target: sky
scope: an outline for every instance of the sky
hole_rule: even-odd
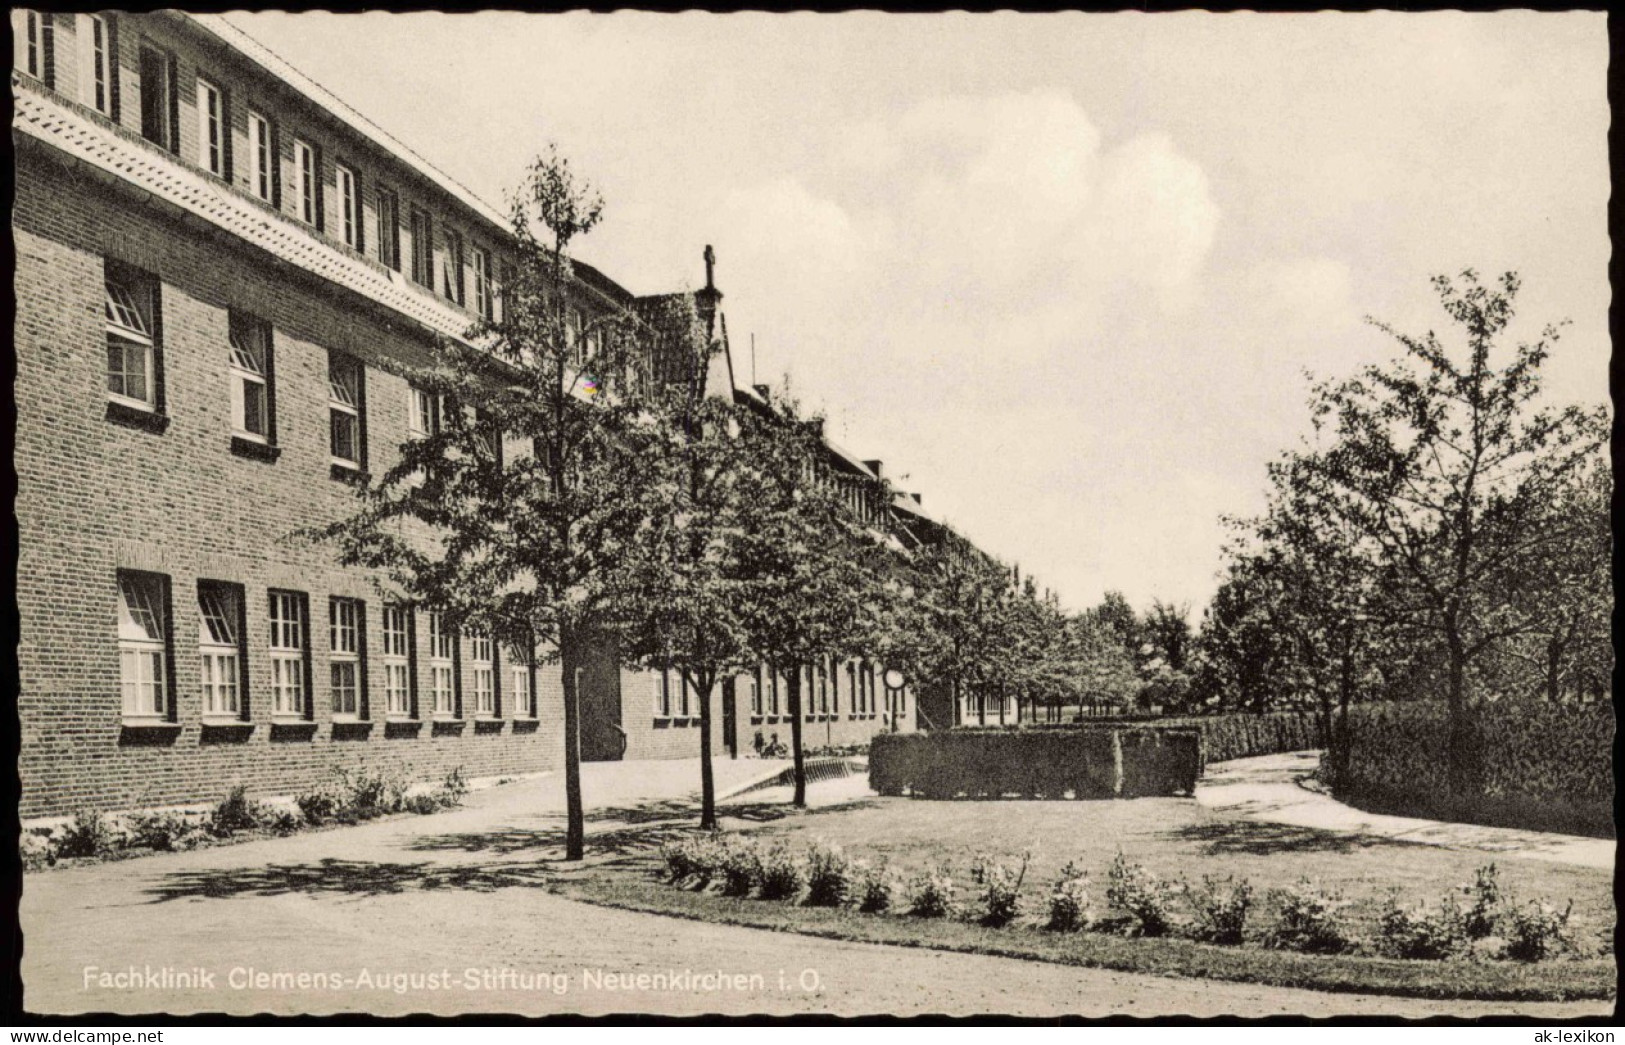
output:
[[[926,509],[1081,610],[1115,588],[1142,610],[1154,599],[1190,606],[1195,620],[1219,583],[1225,517],[1262,509],[1267,462],[1308,435],[1307,372],[1331,378],[1396,356],[1398,344],[1363,320],[1370,315],[1408,332],[1449,331],[1428,278],[1469,268],[1524,277],[1513,337],[1533,340],[1548,321],[1571,320],[1545,369],[1551,402],[1605,402],[1608,353],[1606,21],[1603,13],[1351,14],[437,14],[229,13],[228,19],[499,208],[527,162],[552,141],[603,191],[606,219],[575,251],[637,294],[702,286],[704,245],[712,244],[738,376],[761,383],[788,383],[806,406],[826,412],[832,439],[922,497]]]

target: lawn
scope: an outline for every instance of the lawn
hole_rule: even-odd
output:
[[[1396,888],[1405,902],[1436,901],[1494,856],[1252,821],[1203,809],[1187,798],[1078,802],[1007,801],[989,802],[868,798],[821,810],[784,815],[782,807],[750,806],[722,825],[769,841],[783,839],[799,852],[820,838],[872,862],[883,860],[906,875],[945,863],[953,866],[962,899],[972,894],[968,868],[980,852],[1007,860],[1029,847],[1034,854],[1024,882],[1025,917],[1015,925],[993,930],[966,920],[932,920],[824,909],[679,889],[656,880],[661,861],[652,847],[630,846],[616,858],[565,878],[559,888],[582,899],[680,916],[842,938],[997,954],[1153,973],[1199,976],[1322,989],[1425,996],[1530,1000],[1613,996],[1616,977],[1611,953],[1615,918],[1610,875],[1601,871],[1526,859],[1496,860],[1504,889],[1519,900],[1541,898],[1561,907],[1572,898],[1580,954],[1532,965],[1488,960],[1401,961],[1368,955],[1319,956],[1263,949],[1250,940],[1246,947],[1217,947],[1181,939],[1131,939],[1100,933],[1052,933],[1037,927],[1050,886],[1068,861],[1088,871],[1094,906],[1103,907],[1106,869],[1119,850],[1158,877],[1198,882],[1206,875],[1249,879],[1259,900],[1249,924],[1249,937],[1270,926],[1276,912],[1268,891],[1294,885],[1304,876],[1352,901],[1346,913],[1359,937],[1371,937],[1383,903]]]

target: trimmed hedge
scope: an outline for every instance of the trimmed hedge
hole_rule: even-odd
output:
[[[1350,710],[1347,738],[1338,737],[1326,764],[1345,767],[1330,782],[1339,798],[1370,811],[1439,817],[1459,821],[1614,838],[1612,745],[1615,727],[1614,707],[1608,702],[1581,705],[1510,701],[1471,707],[1467,752],[1470,791],[1456,796],[1448,792],[1448,709],[1441,701],[1357,705]]]
[[[1206,761],[1223,761],[1252,756],[1324,748],[1326,744],[1318,718],[1311,712],[1282,711],[1265,714],[1232,713],[1216,715],[1149,718],[1112,717],[1071,723],[1043,724],[1025,724],[1021,726],[958,727],[952,732],[1044,732],[1098,730],[1122,730],[1135,727],[1196,729],[1201,733]]]
[[[1034,730],[956,730],[936,733],[880,734],[872,742],[869,767],[871,787],[880,794],[937,798],[1022,796],[1060,799],[1070,795],[1077,799],[1165,795],[1192,792],[1202,770],[1202,741],[1198,730],[1156,727],[1112,729]]]

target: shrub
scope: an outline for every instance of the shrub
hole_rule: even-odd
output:
[[[892,908],[895,898],[899,891],[896,877],[884,863],[875,868],[861,861],[855,864],[856,876],[856,893],[858,909],[866,913],[882,913]]]
[[[104,856],[119,848],[119,837],[112,824],[106,816],[94,810],[79,810],[63,829],[55,844],[55,858],[63,858]]]
[[[457,766],[446,775],[441,784],[438,791],[439,798],[443,806],[448,808],[458,806],[469,792],[469,786],[465,777],[462,766]]]
[[[669,881],[675,884],[687,883],[698,889],[703,889],[708,885],[721,863],[722,845],[713,833],[690,835],[673,843],[668,843],[662,847],[661,851]]]
[[[1496,865],[1492,863],[1475,870],[1475,881],[1470,885],[1460,887],[1471,903],[1463,917],[1463,929],[1469,940],[1481,939],[1494,935],[1498,914],[1504,902]]]
[[[1107,900],[1112,907],[1130,916],[1139,935],[1152,937],[1166,935],[1171,928],[1172,920],[1169,908],[1170,887],[1139,865],[1128,861],[1120,850],[1108,870]]]
[[[1322,889],[1303,878],[1297,886],[1277,892],[1279,908],[1277,921],[1265,938],[1266,945],[1274,948],[1297,950],[1312,953],[1341,953],[1351,949],[1352,942],[1343,912],[1347,903],[1340,894]]]
[[[783,842],[778,842],[760,853],[760,898],[770,900],[784,900],[793,898],[799,893],[804,881],[803,869]]]
[[[57,860],[56,846],[47,830],[35,829],[21,833],[19,844],[19,853],[24,871],[36,871],[55,864]]]
[[[338,774],[339,791],[343,798],[340,814],[348,819],[363,820],[402,811],[407,787],[401,780],[381,771],[373,772],[363,769],[352,770],[340,770]]]
[[[695,867],[691,837],[685,837],[678,840],[662,844],[659,851],[663,864],[664,875],[667,881],[674,884],[679,883],[691,875]]]
[[[1452,897],[1447,897],[1437,910],[1430,912],[1424,903],[1412,908],[1401,906],[1396,895],[1389,897],[1378,922],[1378,941],[1380,951],[1393,957],[1422,960],[1444,960],[1460,954],[1469,947],[1463,914]]]
[[[297,794],[294,801],[307,823],[318,826],[339,815],[344,805],[344,797],[333,783],[323,783],[310,791]]]
[[[980,856],[972,867],[971,876],[980,889],[979,896],[984,909],[982,922],[991,926],[1003,926],[1014,920],[1020,914],[1021,904],[1020,890],[1032,855],[1031,849],[1022,851],[1019,867],[1015,868]]]
[[[402,811],[423,815],[427,815],[440,811],[443,807],[441,802],[435,793],[429,792],[421,792],[405,796],[402,801]]]
[[[254,830],[272,824],[275,814],[264,805],[247,797],[244,785],[235,785],[209,815],[208,830],[217,837],[225,837],[237,832]]]
[[[755,887],[761,876],[761,864],[756,845],[753,841],[745,838],[730,837],[723,840],[718,869],[721,875],[721,894],[732,897],[748,897]]]
[[[852,862],[838,846],[827,843],[820,839],[814,842],[809,848],[807,859],[807,894],[806,903],[810,906],[836,907],[844,904],[853,891],[854,877]]]
[[[1560,915],[1550,904],[1540,901],[1531,901],[1526,904],[1507,907],[1503,921],[1506,942],[1504,952],[1506,958],[1524,962],[1536,962],[1573,949],[1575,943],[1569,933],[1569,923],[1573,905],[1572,899]]]
[[[180,851],[192,848],[200,841],[205,828],[200,820],[182,813],[173,811],[155,811],[133,815],[130,822],[133,843],[158,851]]]
[[[1084,928],[1088,921],[1087,914],[1090,898],[1087,888],[1087,874],[1070,861],[1063,869],[1052,890],[1048,902],[1048,920],[1046,928],[1056,931],[1075,931]]]
[[[302,825],[302,819],[298,814],[286,809],[269,810],[269,819],[266,825],[270,830],[279,835],[288,835],[298,832]]]
[[[1195,917],[1192,932],[1194,939],[1213,944],[1233,946],[1242,944],[1247,916],[1252,906],[1253,889],[1245,878],[1237,881],[1230,877],[1220,879],[1214,876],[1203,876],[1201,888],[1186,886],[1186,893]]]
[[[909,886],[908,913],[917,917],[948,917],[957,912],[956,887],[950,865],[944,864],[933,870],[927,870],[918,875]]]

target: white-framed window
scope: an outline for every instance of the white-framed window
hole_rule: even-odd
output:
[[[332,463],[356,469],[363,468],[362,437],[363,415],[363,366],[357,359],[335,352],[329,353],[330,420],[330,453]]]
[[[856,662],[849,661],[846,665],[847,690],[849,697],[849,718],[858,718],[863,714],[864,710],[860,678]]]
[[[754,718],[761,718],[764,713],[764,706],[761,668],[758,666],[755,672],[745,683],[748,688],[750,713]]]
[[[269,656],[272,675],[272,713],[280,717],[304,717],[307,711],[306,690],[307,649],[304,596],[294,592],[272,591],[269,596],[270,612],[270,637]]]
[[[296,138],[293,143],[295,190],[299,219],[308,224],[319,227],[318,186],[319,174],[315,149],[309,144]]]
[[[532,654],[521,645],[509,645],[508,650],[508,661],[510,669],[513,714],[515,717],[536,718],[536,709],[533,676]]]
[[[113,105],[113,53],[110,23],[105,16],[98,14],[81,14],[78,26],[78,35],[81,42],[81,88],[83,92],[83,101],[105,116],[116,117]]]
[[[228,324],[230,389],[234,435],[258,442],[269,443],[272,434],[270,388],[271,375],[270,332],[267,324],[234,312],[229,315]]]
[[[201,166],[210,173],[220,177],[226,177],[224,125],[225,121],[223,97],[220,90],[200,76],[197,80],[197,110],[199,122],[198,138],[199,160]]]
[[[335,718],[352,719],[361,717],[363,711],[362,646],[364,611],[360,600],[333,596],[330,600],[330,671],[332,711]]]
[[[157,409],[156,346],[153,323],[155,284],[128,274],[108,271],[105,277],[104,311],[106,324],[108,391],[112,399],[147,410]]]
[[[868,714],[871,718],[876,717],[879,704],[879,696],[876,683],[876,667],[871,663],[865,663],[863,671],[867,690],[869,695]]]
[[[578,365],[584,361],[584,343],[582,337],[583,320],[581,311],[574,307],[568,307],[565,313],[565,331],[566,345],[571,357]]]
[[[410,718],[412,713],[410,671],[411,615],[408,606],[396,605],[385,605],[382,611],[383,665],[387,715],[397,718]]]
[[[14,35],[14,67],[29,76],[49,84],[49,74],[54,63],[51,52],[54,37],[52,15],[48,12],[14,9],[12,13],[12,24]]]
[[[273,129],[265,117],[254,111],[249,111],[247,116],[248,138],[250,157],[250,187],[252,192],[264,202],[275,204],[275,157]]]
[[[174,123],[177,112],[175,84],[175,62],[173,56],[144,42],[139,49],[140,99],[141,133],[148,140],[171,152],[178,151]]]
[[[474,310],[479,317],[489,323],[495,320],[490,251],[476,246],[472,251],[474,294]]]
[[[390,269],[399,272],[401,267],[399,215],[399,200],[397,194],[390,190],[375,187],[377,231],[377,248],[379,261]]]
[[[411,279],[423,287],[433,288],[433,240],[432,225],[426,212],[413,205],[410,212],[411,256]]]
[[[344,165],[335,165],[342,241],[348,246],[359,251],[363,249],[361,214],[361,204],[359,183],[354,172]]]
[[[446,244],[442,269],[442,295],[459,305],[464,304],[464,262],[463,241],[460,233],[451,229],[445,229]]]
[[[408,434],[415,439],[439,434],[441,419],[441,401],[438,395],[416,387],[411,387],[409,391],[408,408]]]
[[[781,676],[770,662],[767,666],[767,674],[769,685],[769,692],[768,715],[775,717],[781,716]]]
[[[198,639],[201,670],[202,710],[203,716],[238,718],[242,715],[241,591],[236,585],[200,581],[198,588],[198,601],[200,622]]]
[[[494,644],[489,634],[475,633],[470,635],[469,646],[475,715],[481,717],[494,717],[497,713],[497,696],[495,684],[496,664],[494,653]]]
[[[120,571],[117,576],[119,589],[118,642],[123,713],[126,719],[163,720],[170,714],[168,678],[168,627],[165,591],[166,579],[160,575],[131,571]]]
[[[437,717],[448,718],[457,718],[455,667],[455,634],[440,611],[430,611],[428,616],[429,634],[429,653],[428,662],[432,713]]]
[[[663,668],[654,671],[652,675],[652,691],[654,710],[654,717],[658,719],[667,719],[672,717],[671,671],[667,668]]]

